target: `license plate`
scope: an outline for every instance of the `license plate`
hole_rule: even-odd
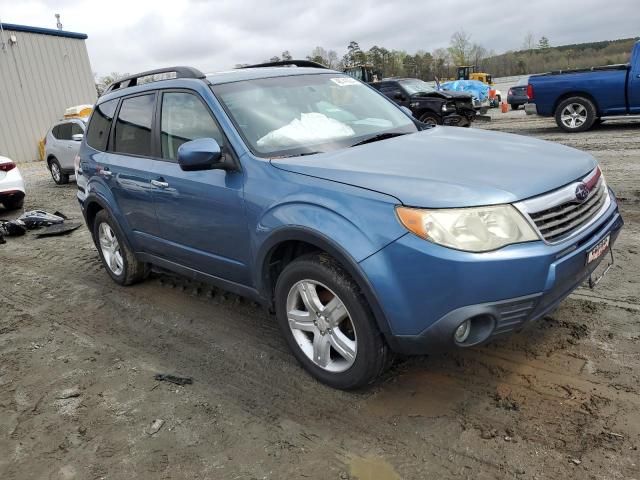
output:
[[[587,253],[587,259],[586,261],[587,265],[591,263],[599,258],[606,252],[609,247],[610,241],[610,236],[608,235],[602,240]]]

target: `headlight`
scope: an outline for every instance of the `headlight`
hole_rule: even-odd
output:
[[[482,207],[451,209],[438,209],[432,210],[400,207],[396,209],[399,220],[408,230],[422,238],[447,247],[474,252],[482,252],[494,250],[510,244],[538,240],[538,236],[530,225],[518,211],[512,205],[497,205]]]
[[[446,103],[442,105],[441,110],[444,112],[451,111],[455,111],[456,109],[456,108],[455,104],[446,104]]]

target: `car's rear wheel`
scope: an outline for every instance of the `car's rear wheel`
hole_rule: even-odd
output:
[[[69,175],[64,173],[63,172],[59,162],[54,156],[49,162],[49,168],[53,179],[55,183],[59,185],[63,184],[67,184],[69,181]]]
[[[96,216],[93,227],[93,233],[94,241],[98,249],[99,255],[107,272],[115,282],[121,285],[130,285],[139,281],[145,278],[148,272],[148,268],[146,264],[137,260],[132,250],[127,243],[116,223],[106,210],[101,210]]]
[[[440,125],[442,124],[442,120],[437,114],[430,112],[426,112],[420,116],[419,121],[426,124],[435,126],[436,125]]]
[[[326,255],[313,254],[301,257],[288,264],[278,278],[275,293],[275,300],[277,320],[287,342],[298,360],[309,373],[322,382],[334,388],[351,389],[360,387],[370,383],[384,370],[388,362],[388,348],[375,323],[367,302],[352,279],[335,260]]]
[[[559,104],[556,110],[555,119],[558,126],[565,131],[570,132],[580,132],[585,131],[592,127],[597,117],[595,105],[589,99],[582,97],[572,97],[566,99]]]

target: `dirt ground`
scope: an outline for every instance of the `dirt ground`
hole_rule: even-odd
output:
[[[38,239],[32,234],[0,244],[0,479],[433,479],[458,478],[481,479],[640,479],[640,124],[605,124],[589,133],[563,135],[550,120],[526,117],[522,111],[503,114],[493,111],[494,121],[476,127],[530,135],[587,150],[600,160],[608,182],[616,190],[626,225],[614,249],[616,264],[594,292],[581,287],[557,311],[508,339],[472,350],[399,361],[379,383],[366,391],[347,393],[328,389],[310,378],[294,361],[270,316],[253,303],[205,285],[157,273],[144,283],[128,288],[115,286],[103,269],[85,227],[67,236]],[[80,218],[73,184],[56,187],[41,162],[20,166],[28,184],[27,209],[59,210]],[[193,385],[179,386],[154,380],[156,372],[193,376]],[[0,208],[0,218],[12,217]]]

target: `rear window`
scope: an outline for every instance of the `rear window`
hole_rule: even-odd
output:
[[[87,131],[87,144],[93,148],[102,151],[106,151],[112,121],[113,119],[118,102],[118,99],[114,99],[103,103],[96,107],[90,121]]]
[[[114,151],[120,153],[144,156],[151,156],[151,131],[153,114],[155,102],[155,94],[148,94],[124,99],[120,108],[117,120],[115,125],[114,144]]]

